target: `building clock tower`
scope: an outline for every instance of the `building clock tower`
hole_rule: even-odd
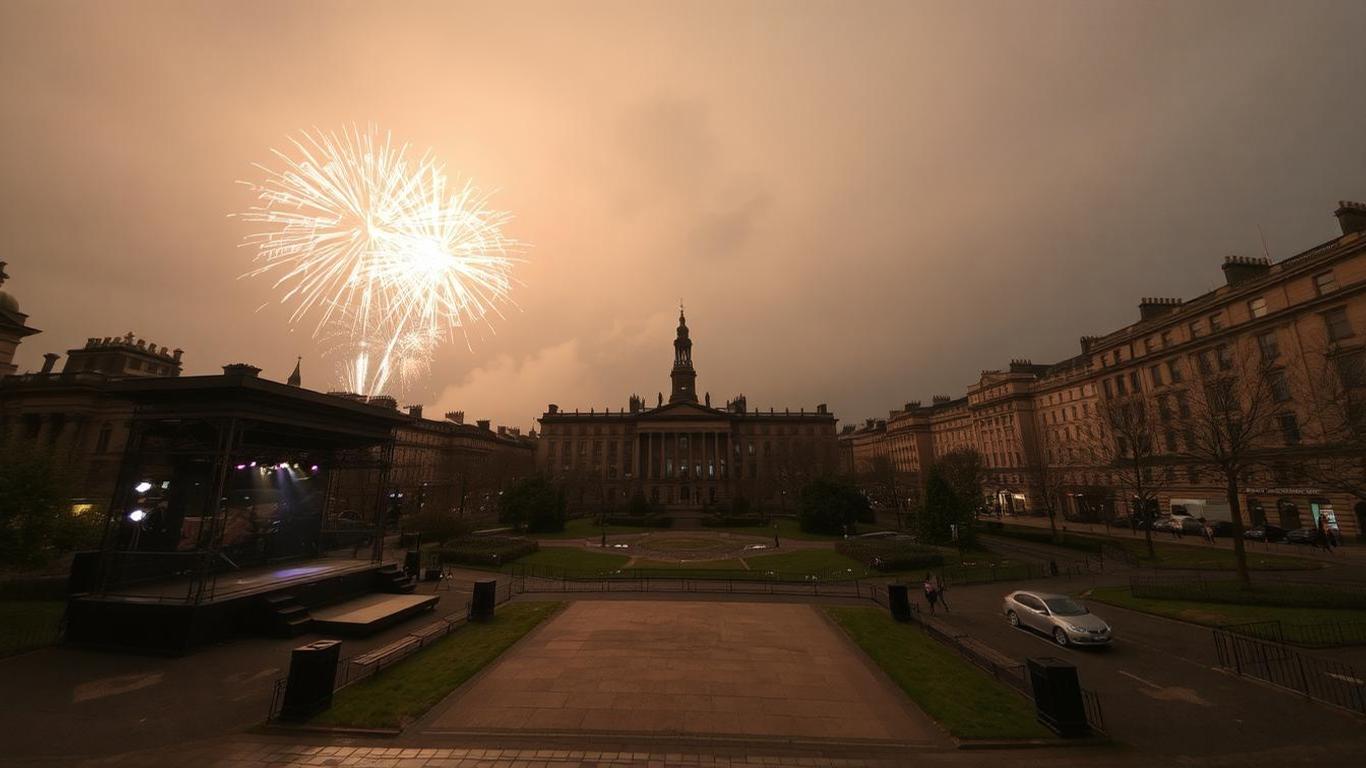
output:
[[[680,304],[680,315],[676,338],[674,342],[675,358],[671,374],[672,390],[668,403],[698,403],[695,389],[696,372],[693,367],[691,356],[692,345],[682,306]]]

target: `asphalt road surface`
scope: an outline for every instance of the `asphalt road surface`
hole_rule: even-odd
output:
[[[1201,765],[1358,765],[1366,745],[1366,719],[1294,694],[1219,671],[1211,630],[1092,602],[1087,605],[1112,625],[1116,639],[1111,648],[1062,648],[1040,633],[1009,627],[1002,613],[1002,596],[1018,588],[1081,593],[1094,581],[1054,579],[1007,585],[964,586],[948,590],[949,613],[941,609],[933,619],[943,627],[967,635],[1016,660],[1048,656],[1064,659],[1077,666],[1081,684],[1099,693],[1109,736],[1147,753],[1177,761],[1184,757]]]

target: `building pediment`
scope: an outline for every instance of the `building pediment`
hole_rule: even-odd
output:
[[[693,403],[677,403],[665,405],[651,410],[640,416],[640,423],[648,423],[654,421],[667,421],[728,418],[725,411]]]

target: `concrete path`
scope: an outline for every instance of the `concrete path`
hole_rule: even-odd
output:
[[[576,602],[522,642],[421,726],[428,735],[458,732],[611,732],[887,741],[926,745],[946,742],[937,727],[878,672],[870,668],[862,654],[811,606],[766,603],[634,602]]]

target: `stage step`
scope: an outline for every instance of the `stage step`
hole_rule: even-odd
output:
[[[301,635],[310,630],[313,622],[312,616],[307,608],[297,602],[293,595],[285,594],[266,595],[263,599],[271,615],[272,625],[276,633],[281,636],[290,637]]]
[[[435,595],[407,595],[377,594],[363,597],[318,610],[313,622],[314,629],[324,633],[355,636],[364,636],[373,634],[420,613],[433,610],[440,598]]]
[[[406,573],[395,564],[389,564],[378,571],[381,587],[384,592],[392,594],[410,594],[415,591],[417,584],[416,579]]]

